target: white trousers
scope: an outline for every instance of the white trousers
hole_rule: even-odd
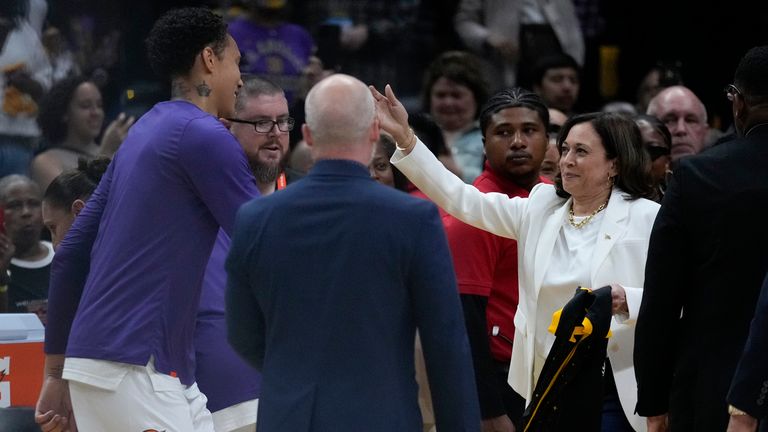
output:
[[[212,416],[206,407],[207,399],[199,390],[196,384],[187,387],[181,384],[178,379],[156,372],[151,364],[146,367],[131,368],[115,389],[107,389],[73,380],[69,381],[70,394],[79,432],[139,432],[144,431],[187,432],[214,432]]]

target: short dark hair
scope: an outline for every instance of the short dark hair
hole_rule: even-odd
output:
[[[430,114],[422,112],[409,116],[408,122],[416,135],[428,148],[436,157],[451,154],[445,143],[445,140],[441,130]]]
[[[655,194],[650,169],[650,158],[647,152],[643,147],[642,138],[639,128],[633,120],[625,115],[607,112],[598,112],[576,115],[569,118],[564,124],[557,139],[558,149],[562,156],[562,145],[569,132],[575,125],[583,123],[590,123],[599,136],[606,151],[606,158],[610,160],[616,159],[617,176],[615,178],[615,185],[626,195],[624,199],[631,200],[642,198],[654,198]],[[555,178],[555,186],[557,194],[565,199],[571,195],[563,189],[562,177],[559,172]]]
[[[437,57],[430,65],[427,71],[426,76],[423,95],[423,106],[425,111],[430,112],[431,108],[431,94],[432,88],[437,80],[442,77],[450,80],[469,88],[473,95],[477,106],[477,110],[474,114],[474,119],[478,116],[480,107],[484,104],[488,97],[488,84],[483,75],[481,66],[478,59],[472,54],[464,51],[448,51]]]
[[[7,197],[8,189],[15,184],[20,183],[26,185],[31,185],[37,192],[39,195],[39,186],[37,183],[27,176],[19,174],[11,174],[4,177],[0,178],[0,203],[6,203]]]
[[[220,57],[227,43],[227,26],[222,17],[207,8],[189,7],[169,11],[156,21],[146,41],[148,59],[153,70],[161,77],[165,79],[171,79],[188,73],[194,64],[196,56],[206,47],[210,46],[216,55]]]
[[[748,101],[754,103],[758,98],[762,104],[768,100],[768,66],[768,46],[758,46],[749,50],[740,61],[734,76],[734,83]]]
[[[549,112],[547,106],[539,95],[528,90],[516,86],[515,88],[503,89],[492,95],[483,107],[480,114],[480,126],[483,137],[493,115],[502,110],[507,108],[522,107],[530,109],[537,112],[546,130],[549,124]]]
[[[581,68],[574,58],[567,54],[563,53],[558,53],[542,57],[535,62],[532,68],[531,81],[533,85],[540,85],[547,71],[551,69],[560,68],[573,68],[579,76],[581,73]]]
[[[37,121],[43,136],[46,141],[45,147],[54,147],[61,143],[66,137],[68,130],[68,126],[64,119],[68,111],[71,102],[78,87],[85,82],[90,82],[85,76],[74,76],[62,80],[55,84],[44,97],[39,106]]]
[[[406,192],[408,192],[409,179],[394,165],[390,163],[390,167],[392,171],[394,187],[399,190]],[[396,144],[393,138],[389,135],[385,133],[381,133],[378,143],[381,144],[388,159],[392,157],[396,149]]]
[[[63,208],[69,210],[73,202],[78,199],[85,201],[90,197],[106,171],[111,160],[105,156],[88,161],[82,158],[78,159],[78,167],[64,172],[57,176],[50,184],[46,190],[43,199],[47,202],[56,207]]]
[[[269,96],[277,94],[284,94],[284,90],[279,86],[270,80],[253,75],[242,76],[243,85],[238,93],[235,106],[236,112],[241,111],[245,106],[247,98],[265,95]]]

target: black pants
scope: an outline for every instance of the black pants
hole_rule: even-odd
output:
[[[635,432],[627,419],[623,409],[622,408],[610,363],[606,358],[605,363],[604,393],[601,432]]]
[[[507,412],[507,414],[514,424],[518,424],[521,418],[525,408],[525,399],[514,391],[508,383],[509,366],[509,362],[504,363],[497,362],[497,371],[496,376],[499,382],[499,386],[502,390],[502,399]]]

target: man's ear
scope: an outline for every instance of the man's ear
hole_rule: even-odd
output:
[[[308,147],[312,148],[314,144],[314,141],[309,128],[307,124],[305,123],[304,123],[301,128],[304,141],[305,141]]]
[[[733,102],[733,114],[734,118],[742,119],[745,118],[748,111],[748,107],[745,102],[743,95],[738,95]]]
[[[380,137],[380,127],[379,120],[376,116],[370,130],[370,134],[369,138],[370,142],[374,143],[378,141]]]
[[[72,203],[70,211],[75,217],[78,216],[85,206],[85,202],[81,199],[77,199]]]

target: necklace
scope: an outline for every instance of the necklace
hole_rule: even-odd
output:
[[[586,225],[600,212],[605,209],[608,203],[608,200],[602,204],[593,212],[580,221],[576,223],[573,208],[573,202],[569,209],[568,220],[569,224],[576,229],[580,229]]]

